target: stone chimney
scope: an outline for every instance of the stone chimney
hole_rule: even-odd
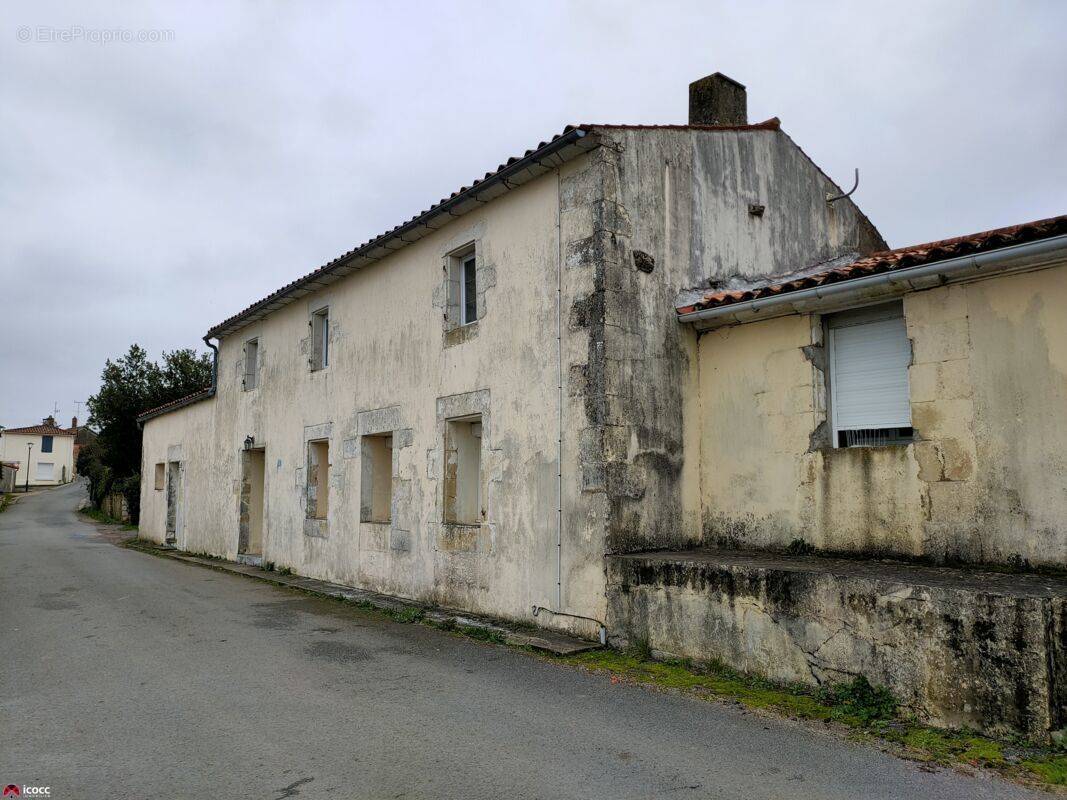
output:
[[[56,422],[54,416],[50,415],[43,419],[43,424],[47,426],[55,427]]]
[[[71,425],[71,429],[72,429],[76,430],[78,426],[78,420],[76,416],[73,416],[72,419]]]
[[[689,125],[739,126],[747,124],[747,95],[745,86],[721,73],[718,72],[689,84]]]

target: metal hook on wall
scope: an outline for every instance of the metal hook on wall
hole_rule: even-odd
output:
[[[828,203],[832,203],[838,200],[850,197],[855,192],[858,187],[859,181],[859,173],[858,168],[855,168],[855,175],[853,188],[846,193],[837,195],[827,194],[826,199]]]

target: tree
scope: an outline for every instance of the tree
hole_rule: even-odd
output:
[[[142,432],[136,420],[140,413],[191,394],[208,386],[211,379],[211,359],[208,354],[186,349],[164,352],[161,363],[152,362],[143,348],[133,343],[125,355],[114,361],[108,359],[102,372],[100,389],[88,399],[89,424],[99,431],[94,450],[85,465],[92,499],[97,506],[108,491],[119,490],[125,495],[132,520],[136,522],[139,516],[139,484],[141,457]]]

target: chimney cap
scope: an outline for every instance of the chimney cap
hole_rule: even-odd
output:
[[[729,83],[741,89],[746,89],[745,85],[721,72],[717,71],[709,75],[692,82],[689,86],[707,81],[710,79],[718,79]]]

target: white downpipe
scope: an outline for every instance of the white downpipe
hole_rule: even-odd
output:
[[[607,645],[607,628],[603,621],[593,618],[563,611],[562,594],[562,507],[563,492],[562,469],[563,403],[562,304],[562,246],[561,215],[562,211],[560,173],[557,168],[557,219],[556,223],[557,241],[556,341],[557,347],[557,394],[558,406],[557,449],[557,498],[556,521],[556,576],[555,609],[534,604],[531,610],[535,618],[543,611],[553,615],[595,623],[598,631],[598,638],[601,645]]]
[[[844,302],[852,296],[872,289],[892,287],[896,283],[903,292],[913,288],[909,282],[937,276],[964,278],[968,273],[981,274],[985,268],[995,266],[1010,267],[1013,261],[1050,255],[1062,250],[1067,255],[1067,234],[1038,241],[1005,247],[993,251],[943,260],[928,264],[900,269],[826,285],[679,315],[679,321],[688,323],[711,322],[726,325],[767,319],[799,312],[797,305],[805,302],[832,299]]]

